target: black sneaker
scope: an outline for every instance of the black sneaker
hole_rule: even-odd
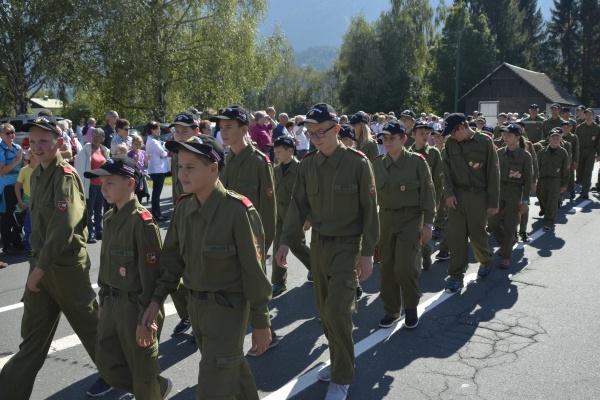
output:
[[[599,192],[600,190],[598,186],[595,186],[591,188],[591,191],[594,192]]]
[[[478,278],[483,278],[487,277],[490,274],[491,270],[491,263],[487,265],[480,265],[479,269],[477,274]]]
[[[531,239],[527,233],[528,232],[519,232],[519,235],[522,241],[522,242],[527,243],[531,242]]]
[[[417,309],[405,309],[405,320],[404,324],[407,329],[413,329],[417,326],[419,321]]]
[[[550,232],[552,229],[552,227],[548,226],[544,226],[543,229],[544,232]]]
[[[393,317],[386,315],[380,320],[379,325],[379,327],[384,328],[389,328],[396,322],[401,318],[399,317]]]
[[[313,275],[312,271],[308,271],[307,276],[306,278],[308,282],[313,282]]]
[[[575,195],[575,191],[573,191],[575,190],[571,191],[569,196],[569,200],[573,201],[574,200],[576,196]]]
[[[86,394],[91,397],[99,397],[104,395],[115,389],[106,383],[102,377],[101,377],[87,390]]]
[[[191,325],[190,319],[188,318],[184,318],[180,320],[180,321],[176,326],[173,331],[173,335],[178,335],[183,333],[190,329]]]
[[[431,257],[423,257],[422,262],[422,266],[423,270],[427,271],[431,266],[432,262]]]
[[[544,209],[540,209],[539,213],[537,214],[540,216],[544,216],[545,212]]]
[[[439,260],[443,261],[451,259],[450,258],[450,254],[449,252],[445,252],[439,251],[437,255],[436,254],[436,259]]]
[[[363,290],[360,284],[359,283],[356,289],[356,299],[357,301],[361,299],[363,294]]]

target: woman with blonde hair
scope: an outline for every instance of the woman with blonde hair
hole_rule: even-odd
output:
[[[366,155],[369,160],[373,161],[380,153],[376,142],[371,137],[369,125],[369,117],[364,112],[358,112],[350,117],[349,123],[355,131],[356,141],[356,149]]]

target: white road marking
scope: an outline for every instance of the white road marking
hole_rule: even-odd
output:
[[[569,214],[573,214],[583,211],[581,210],[593,201],[589,200],[585,200],[577,205],[573,207],[565,213]]]
[[[75,334],[70,335],[53,341],[49,349],[48,356],[59,351],[68,349],[76,346],[81,344],[79,337]],[[164,307],[165,309],[165,317],[169,316],[176,313],[173,303],[165,303]],[[13,355],[0,358],[0,371],[6,363],[11,359]]]
[[[10,311],[16,309],[23,308],[24,304],[21,302],[15,304],[3,307],[0,308],[0,313],[7,312],[5,311]],[[93,289],[97,289],[98,287],[98,285],[97,284],[93,284],[92,287]]]

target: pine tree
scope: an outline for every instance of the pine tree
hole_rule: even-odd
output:
[[[600,21],[600,6],[597,0],[581,0],[580,20],[581,24],[581,97],[583,104],[590,105],[600,105],[600,26],[597,21]]]

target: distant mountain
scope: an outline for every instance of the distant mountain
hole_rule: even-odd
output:
[[[296,53],[296,64],[300,69],[310,64],[316,71],[324,71],[332,68],[338,52],[338,48],[331,46],[314,46],[316,47],[311,47],[303,51]]]

